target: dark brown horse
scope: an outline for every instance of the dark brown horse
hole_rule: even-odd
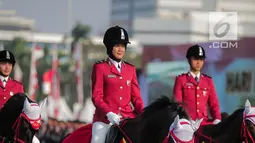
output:
[[[40,128],[40,124],[41,120],[40,118],[41,108],[44,102],[39,106],[38,104],[29,99],[26,95],[22,93],[19,93],[14,95],[10,98],[8,100],[4,106],[0,111],[0,142],[5,141],[3,142],[13,143],[11,142],[20,143],[32,143],[33,138],[36,132]]]

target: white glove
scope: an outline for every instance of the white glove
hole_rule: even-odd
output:
[[[221,120],[217,119],[216,118],[213,122],[213,124],[217,124],[221,122]]]
[[[120,117],[116,114],[112,112],[110,112],[106,114],[107,117],[110,122],[110,123],[119,125],[120,119]]]
[[[35,136],[34,135],[32,142],[33,143],[40,143],[39,139]]]

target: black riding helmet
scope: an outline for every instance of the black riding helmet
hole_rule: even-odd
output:
[[[14,55],[12,55],[14,54],[7,50],[3,50],[1,51],[0,52],[0,62],[8,62],[12,64],[14,66],[16,62],[15,59]]]
[[[131,44],[129,40],[129,37],[127,31],[123,28],[118,26],[114,26],[114,27],[109,28],[105,33],[104,37],[103,42],[106,47],[107,51],[107,54],[110,55],[112,54],[112,50],[113,46],[115,46],[117,44],[121,44],[119,43],[125,44],[125,48],[127,44]]]
[[[188,49],[188,50],[186,54],[186,58],[189,59],[192,57],[205,59],[206,57],[204,48],[198,45],[194,45],[192,46]]]

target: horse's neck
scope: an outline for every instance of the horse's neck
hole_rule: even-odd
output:
[[[28,143],[32,143],[32,140],[35,133],[35,131],[31,128],[29,123],[23,118],[22,117],[20,126],[19,128],[19,132],[18,130],[19,134],[19,139],[20,139],[25,142]],[[29,132],[28,130],[29,128]]]
[[[235,119],[235,121],[229,121],[227,125],[211,125],[203,127],[201,127],[201,130],[199,130],[197,131],[208,137],[212,139],[217,141],[224,142],[239,143],[241,140],[241,133],[242,121]],[[220,124],[222,124],[221,122]],[[239,124],[236,124],[237,123]]]

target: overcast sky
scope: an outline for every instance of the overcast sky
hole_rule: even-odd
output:
[[[19,16],[22,16],[34,19],[36,20],[36,29],[41,32],[60,33],[64,33],[68,31],[67,26],[68,28],[67,20],[68,22],[68,8],[67,4],[68,4],[67,0],[4,0],[3,4],[0,7],[2,9],[9,9],[16,10],[16,14]],[[92,36],[100,32],[104,32],[108,26],[110,18],[110,0],[72,0],[73,6],[73,24],[75,24],[75,21],[80,21],[84,24],[91,25],[92,31]]]

